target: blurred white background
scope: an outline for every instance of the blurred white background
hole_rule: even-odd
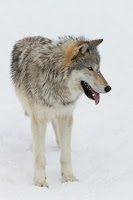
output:
[[[132,123],[133,109],[133,95],[132,91],[133,81],[133,65],[132,61],[133,47],[133,1],[129,0],[113,0],[109,1],[103,0],[69,0],[65,1],[61,0],[22,0],[0,0],[0,100],[0,200],[42,199],[81,200],[87,199],[92,200],[128,200],[133,199],[133,193],[132,189],[133,181],[133,127]],[[58,39],[58,36],[71,35],[78,36],[83,35],[90,39],[98,39],[103,38],[104,42],[98,47],[101,55],[101,70],[104,75],[112,87],[112,91],[106,95],[101,95],[101,103],[97,106],[83,95],[77,104],[75,111],[72,144],[73,167],[75,172],[80,181],[76,183],[69,183],[61,184],[59,157],[59,151],[56,145],[53,131],[51,125],[48,126],[47,135],[47,177],[49,185],[49,189],[43,188],[39,188],[32,186],[33,166],[32,152],[30,150],[30,145],[32,142],[30,132],[30,120],[25,118],[20,104],[14,92],[10,78],[10,69],[11,51],[15,42],[23,37],[37,35],[45,36],[52,39]]]

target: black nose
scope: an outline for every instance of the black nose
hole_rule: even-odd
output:
[[[105,89],[105,91],[106,93],[110,91],[111,89],[111,87],[110,86],[106,86]]]

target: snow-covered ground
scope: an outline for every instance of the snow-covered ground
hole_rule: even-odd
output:
[[[133,47],[133,4],[131,0],[113,0],[109,1],[103,0],[97,1],[81,0],[69,0],[65,1],[61,0],[36,0],[22,0],[11,0],[1,1],[0,2],[0,102],[0,200],[19,200],[36,199],[40,200],[44,199],[51,200],[55,199],[60,200],[132,200],[133,198],[133,97],[132,89],[133,85],[133,65],[132,61]],[[33,173],[33,157],[30,146],[32,142],[30,127],[30,120],[24,116],[21,106],[14,93],[10,79],[10,55],[13,44],[17,40],[29,35],[40,35],[52,38],[57,39],[57,36],[68,35],[84,35],[90,39],[105,38],[104,42],[98,47],[101,54],[101,70],[112,87],[112,91],[108,94],[101,96],[100,104],[97,106],[84,95],[80,98],[77,104],[74,115],[74,121],[72,143],[72,150],[73,168],[76,176],[79,180],[79,182],[61,184],[59,157],[60,153],[55,141],[55,138],[50,123],[47,130],[47,145],[46,149],[47,169],[47,180],[49,185],[49,189],[36,187],[32,185]]]

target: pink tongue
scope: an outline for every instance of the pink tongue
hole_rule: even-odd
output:
[[[95,98],[95,103],[96,105],[99,104],[100,98],[100,94],[99,93],[95,93],[94,100]]]

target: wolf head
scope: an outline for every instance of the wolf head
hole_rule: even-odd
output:
[[[96,104],[98,104],[100,99],[100,93],[105,93],[110,92],[111,88],[103,76],[100,70],[100,56],[98,52],[97,47],[103,40],[103,39],[94,40],[90,41],[87,41],[79,39],[80,40],[70,40],[70,42],[68,42],[64,48],[65,54],[63,62],[63,66],[68,69],[69,75],[69,90],[76,93],[84,92],[88,98],[94,100]]]

